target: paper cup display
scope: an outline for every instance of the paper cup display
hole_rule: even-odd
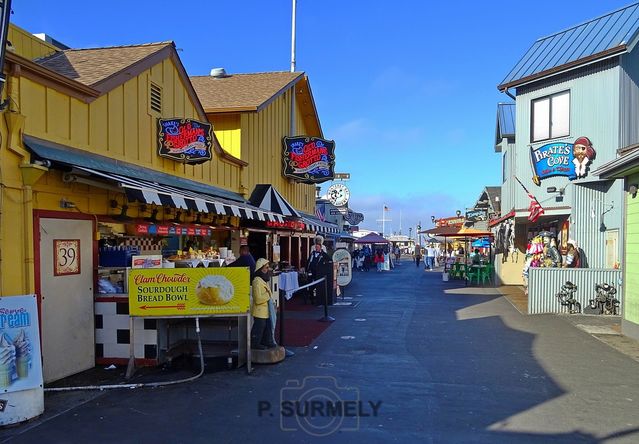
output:
[[[6,388],[11,385],[16,376],[16,351],[15,347],[7,334],[3,333],[0,337],[0,387]]]
[[[200,280],[196,288],[196,295],[200,303],[206,305],[224,305],[232,300],[234,293],[234,286],[226,277],[219,275],[208,275]]]
[[[29,356],[25,357],[20,357],[16,359],[16,365],[18,378],[24,378],[28,377],[29,372],[31,365],[31,358],[32,357]]]

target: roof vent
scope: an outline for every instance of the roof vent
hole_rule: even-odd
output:
[[[216,78],[223,78],[228,77],[228,76],[224,68],[212,68],[210,72],[210,76]]]

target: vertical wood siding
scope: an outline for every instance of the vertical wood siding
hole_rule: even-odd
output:
[[[250,163],[247,169],[247,187],[250,193],[256,185],[265,183],[272,184],[296,209],[313,214],[315,202],[314,195],[314,185],[292,183],[282,176],[282,138],[290,134],[290,99],[291,89],[277,98],[264,109],[256,113],[242,113],[241,118],[242,138],[241,136],[242,159]],[[299,108],[296,111],[296,134],[306,134],[306,129]]]
[[[16,53],[21,56],[31,60],[47,56],[56,52],[56,48],[52,45],[34,36],[28,32],[10,23],[7,38],[10,41]]]
[[[639,195],[634,197],[627,193],[626,196],[626,231],[625,258],[622,263],[624,272],[624,289],[626,293],[626,302],[624,308],[624,318],[633,323],[639,324],[639,222]],[[639,183],[639,173],[627,177],[627,184],[635,184]]]
[[[191,179],[237,192],[239,187],[239,167],[222,160],[214,154],[212,161],[194,166],[188,166],[157,156],[157,117],[198,118],[196,107],[190,99],[177,70],[171,60],[167,59],[88,104],[21,77],[19,104],[21,112],[26,116],[25,133],[48,140],[168,173],[180,175]],[[149,93],[151,81],[162,88],[162,115],[156,113],[149,109]]]

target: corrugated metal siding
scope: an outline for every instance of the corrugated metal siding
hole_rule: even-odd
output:
[[[586,253],[589,267],[598,268],[606,267],[605,258],[605,248],[606,230],[619,230],[619,236],[618,249],[623,244],[623,234],[621,229],[623,205],[623,187],[621,181],[603,181],[580,184],[574,188],[574,197],[572,208],[570,235]],[[602,217],[603,212],[610,208],[614,201],[614,207]],[[605,226],[605,230],[601,231],[602,221]],[[617,257],[621,257],[619,250]]]
[[[529,273],[528,302],[528,314],[553,313],[566,313],[568,308],[560,304],[556,296],[565,282],[569,281],[576,284],[578,288],[575,297],[582,305],[582,309],[588,304],[589,300],[595,298],[595,284],[604,282],[615,286],[617,290],[617,298],[623,303],[623,293],[621,284],[622,274],[621,270],[603,269],[571,269],[531,268]]]
[[[639,51],[635,50],[632,53],[624,55],[620,61],[620,122],[619,133],[620,147],[623,147],[634,144],[639,143],[639,111]]]
[[[591,170],[604,163],[615,158],[619,140],[619,68],[617,62],[586,68],[570,75],[558,76],[551,80],[517,90],[516,136],[517,156],[514,173],[545,207],[568,205],[572,200],[572,185],[580,181],[571,182],[565,177],[546,178],[539,187],[532,182],[532,172],[530,160],[530,146],[541,146],[549,141],[530,144],[531,100],[570,89],[570,136],[552,141],[573,143],[576,138],[586,135],[592,141],[597,153],[596,159],[591,166]],[[567,185],[563,203],[556,203],[554,194],[546,194],[546,187],[553,186],[561,188]],[[529,208],[529,197],[520,189],[515,195],[514,208]]]
[[[537,40],[529,49],[501,83],[502,85],[573,62],[592,56],[628,43],[636,34],[639,29],[639,4],[634,4],[549,36]]]
[[[515,193],[519,190],[523,191],[518,183],[514,179],[514,170],[517,160],[517,152],[515,143],[502,144],[505,148],[503,154],[504,158],[502,159],[506,164],[505,179],[501,188],[501,212],[503,216],[514,208],[515,202]]]

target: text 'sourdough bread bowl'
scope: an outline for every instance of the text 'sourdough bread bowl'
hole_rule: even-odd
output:
[[[234,286],[226,277],[218,275],[208,275],[201,279],[197,285],[196,290],[197,297],[200,303],[207,305],[223,305],[229,302],[233,298],[234,292]]]

